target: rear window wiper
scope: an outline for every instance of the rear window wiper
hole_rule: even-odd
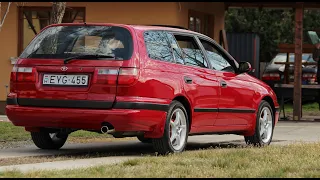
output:
[[[115,56],[109,55],[93,54],[87,54],[85,55],[80,55],[71,57],[64,59],[64,64],[66,64],[70,61],[76,59],[85,59],[89,58],[87,59],[102,58],[111,58],[115,59]]]

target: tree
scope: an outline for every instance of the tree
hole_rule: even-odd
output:
[[[273,56],[277,54],[278,52],[277,48],[279,43],[288,43],[292,44],[294,40],[294,17],[295,15],[293,10],[286,10],[264,9],[261,10],[257,9],[230,9],[226,14],[225,22],[227,32],[238,32],[242,33],[247,32],[257,33],[260,37],[260,61],[265,62],[271,60]],[[320,14],[319,10],[304,10],[304,31],[320,28],[320,20],[319,18]],[[304,35],[304,41],[305,43],[309,40]]]
[[[64,15],[66,6],[66,2],[53,2],[52,9],[52,14],[50,20],[50,24],[56,24],[61,23]]]
[[[9,12],[10,7],[12,2],[8,2],[8,4],[6,10],[2,16],[2,2],[0,2],[0,32],[1,30],[1,29],[7,16],[7,15]]]

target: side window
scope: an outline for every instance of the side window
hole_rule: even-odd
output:
[[[235,72],[233,68],[230,64],[217,49],[213,44],[205,40],[200,39],[200,43],[201,42],[203,46],[206,51],[208,59],[210,62],[213,68],[216,70],[230,72]]]
[[[197,66],[205,68],[209,67],[208,66],[208,65],[201,50],[193,37],[177,35],[174,35],[182,51],[186,65]]]
[[[166,32],[162,31],[148,31],[144,33],[144,38],[146,45],[147,50],[149,57],[149,58],[159,60],[170,62],[173,62],[172,48],[170,46],[169,39]]]
[[[175,38],[172,34],[168,33],[167,34],[169,40],[169,44],[170,42],[173,53],[173,57],[176,63],[180,64],[184,64],[184,60],[182,50],[180,49],[178,44]]]

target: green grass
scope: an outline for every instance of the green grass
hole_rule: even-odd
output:
[[[15,126],[11,123],[7,122],[0,122],[0,142],[17,141],[23,141],[31,139],[29,133],[25,131],[24,127],[19,127]]]
[[[81,169],[57,171],[58,170],[46,171],[35,171],[26,173],[22,173],[18,171],[14,171],[0,172],[0,177],[13,178],[23,177],[32,178],[45,178],[52,177],[56,178],[91,177],[98,178],[102,177],[131,178],[160,177],[196,177],[200,178],[207,177],[229,177],[233,178],[272,177],[302,177],[311,178],[320,177],[320,160],[319,155],[320,143],[312,144],[298,144],[282,146],[270,146],[263,148],[254,148],[250,147],[244,148],[224,148],[210,149],[194,151],[188,151],[178,154],[163,156],[149,156],[142,158],[129,160],[116,165],[107,165]]]
[[[317,112],[319,111],[319,107],[318,103],[311,103],[309,104],[303,104],[302,107],[302,111],[305,112]],[[285,111],[288,112],[293,112],[293,105],[291,104],[285,104]]]

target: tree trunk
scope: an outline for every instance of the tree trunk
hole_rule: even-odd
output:
[[[66,2],[53,2],[51,16],[50,20],[50,24],[57,24],[61,23],[64,15],[66,6]],[[45,48],[45,53],[48,54],[55,54],[57,50],[57,34],[54,34],[51,39],[50,44],[50,45]]]
[[[50,24],[56,24],[61,23],[64,15],[66,6],[66,2],[53,2],[52,9],[52,13],[50,21]]]

